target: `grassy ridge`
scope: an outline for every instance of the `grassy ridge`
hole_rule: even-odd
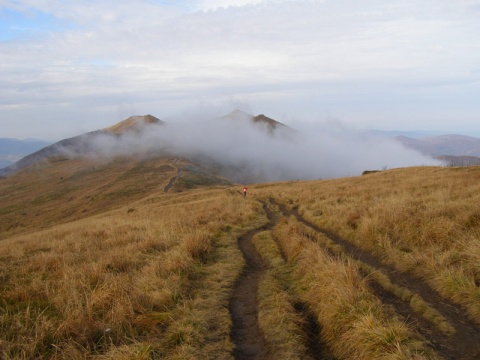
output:
[[[435,358],[424,345],[422,340],[399,318],[381,303],[371,292],[366,281],[359,274],[359,269],[355,263],[346,262],[339,258],[331,257],[306,237],[304,232],[294,221],[286,220],[279,225],[274,233],[280,248],[285,255],[288,262],[295,267],[294,278],[301,298],[312,308],[322,327],[321,335],[336,357],[342,359],[371,359],[383,357],[399,359],[424,358]]]
[[[140,162],[119,160],[113,165],[92,165],[81,160],[55,162],[38,171],[30,169],[0,183],[0,355],[4,359],[58,358],[146,359],[151,358],[185,359],[206,358],[231,359],[234,345],[229,335],[231,322],[228,305],[234,283],[245,263],[235,241],[242,234],[267,222],[260,200],[272,197],[311,222],[338,234],[402,272],[408,272],[429,284],[439,293],[464,307],[473,321],[480,323],[480,217],[478,209],[480,168],[414,168],[390,170],[359,177],[332,180],[251,185],[246,200],[236,188],[200,188],[223,183],[186,170],[185,177],[193,186],[179,181],[168,194],[162,190],[178,170],[170,157]],[[312,357],[311,333],[307,333],[305,308],[321,327],[315,339],[333,359],[435,359],[440,357],[406,321],[372,291],[368,281],[374,280],[400,292],[376,271],[343,256],[340,248],[305,227],[292,217],[285,217],[272,205],[280,220],[272,230],[259,233],[253,239],[254,245],[269,267],[259,284],[258,320],[272,353],[292,360]],[[411,294],[402,293],[398,296],[410,302],[418,300]],[[446,335],[450,332],[448,324],[444,324]],[[435,315],[432,309],[420,310]],[[427,306],[418,301],[418,309]]]

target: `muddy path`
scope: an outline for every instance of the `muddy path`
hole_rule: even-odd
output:
[[[406,322],[414,326],[416,330],[430,342],[430,346],[441,356],[446,359],[480,359],[480,329],[474,322],[470,320],[463,309],[459,306],[440,296],[426,283],[420,279],[409,274],[398,271],[393,266],[382,263],[381,259],[341,237],[312,223],[301,216],[297,209],[290,210],[285,206],[270,197],[269,202],[280,210],[283,216],[288,217],[293,216],[301,223],[317,233],[327,237],[343,248],[344,254],[355,260],[367,265],[387,276],[391,283],[406,289],[420,297],[445,318],[455,330],[454,335],[448,335],[441,331],[437,327],[415,312],[410,308],[409,304],[396,297],[395,295],[374,282],[371,283],[372,290],[384,303],[393,306],[398,314],[404,317]]]
[[[234,354],[235,359],[264,359],[268,357],[268,347],[264,335],[259,326],[258,321],[258,284],[261,277],[266,268],[266,266],[255,249],[251,239],[261,229],[252,231],[239,238],[238,243],[247,263],[241,275],[236,282],[233,295],[230,302],[229,308],[233,323],[231,331],[231,337],[235,345]]]

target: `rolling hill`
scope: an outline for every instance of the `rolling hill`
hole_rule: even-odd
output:
[[[480,228],[478,168],[416,167],[388,170],[369,175],[328,180],[251,184],[246,199],[238,188],[208,168],[180,157],[158,156],[148,158],[120,157],[102,163],[85,157],[55,158],[38,166],[28,166],[0,180],[1,217],[0,226],[0,352],[3,358],[71,358],[134,359],[271,358],[308,359],[322,358],[351,359],[397,358],[404,359],[474,359],[480,355],[480,313],[478,294],[480,280],[478,232]]]
[[[139,199],[154,191],[180,192],[200,187],[212,187],[232,184],[232,179],[252,179],[256,176],[243,167],[225,166],[199,153],[178,154],[173,148],[157,144],[157,133],[165,130],[168,125],[163,121],[151,115],[133,116],[109,127],[63,140],[43,148],[25,157],[2,171],[2,220],[0,224],[0,237],[8,236],[32,227],[47,227],[59,221],[69,221],[83,218],[100,212],[107,207],[119,206],[125,202]],[[249,122],[272,137],[277,127],[288,127],[262,115],[256,117],[240,111],[236,111],[222,118],[222,121]],[[145,146],[146,134],[154,134],[153,141]]]
[[[0,180],[0,356],[5,359],[52,358],[144,359],[241,359],[245,358],[328,359],[472,359],[480,357],[480,257],[479,168],[425,166],[400,168],[328,180],[250,183],[246,198],[234,178],[261,178],[241,155],[248,151],[256,159],[271,147],[276,158],[299,134],[264,115],[253,116],[239,111],[196,127],[170,125],[150,115],[131,117],[113,126],[52,144],[24,158]],[[273,172],[272,157],[260,165]]]
[[[227,121],[245,123],[252,123],[265,128],[269,134],[273,135],[277,130],[285,130],[294,131],[284,124],[266,116],[264,114],[260,114],[255,116],[240,110],[235,110],[227,115],[219,118],[218,120],[223,121]]]
[[[0,176],[4,176],[12,173],[18,170],[46,161],[50,158],[71,158],[81,156],[95,155],[98,150],[99,142],[103,141],[107,141],[111,138],[120,138],[128,134],[142,134],[148,127],[153,126],[162,125],[162,121],[150,115],[143,116],[133,116],[113,126],[104,129],[91,132],[60,141],[45,147],[28,155],[11,165],[3,169],[0,169]]]
[[[213,159],[208,159],[205,154],[199,154],[199,151],[191,151],[179,150],[169,135],[161,136],[173,127],[169,124],[151,115],[133,116],[109,127],[77,136],[54,143],[26,156],[8,167],[0,170],[0,176],[7,176],[19,170],[32,166],[39,166],[50,159],[71,159],[81,157],[87,157],[99,159],[104,158],[110,159],[116,156],[130,156],[134,155],[138,158],[144,158],[160,156],[176,156],[183,152],[190,160],[212,163]],[[285,125],[263,115],[254,116],[238,110],[220,118],[224,125],[228,122],[238,126],[253,127],[258,131],[273,136],[285,129],[290,129]],[[227,165],[226,172],[234,178],[237,171],[233,165],[230,169]],[[215,131],[215,128],[210,125],[205,131]],[[249,178],[247,174],[241,176]]]

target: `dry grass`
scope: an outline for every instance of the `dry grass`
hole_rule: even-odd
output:
[[[265,275],[260,282],[258,295],[259,299],[259,325],[267,341],[271,347],[270,352],[273,358],[292,359],[309,359],[308,351],[306,347],[308,334],[303,331],[305,320],[296,311],[294,305],[296,298],[289,274],[292,270],[290,266],[286,264],[282,258],[278,248],[272,238],[270,232],[265,232],[257,234],[254,238],[253,242],[257,250],[269,267]]]
[[[264,187],[263,192],[281,199],[290,206],[296,206],[309,221],[331,230],[352,241],[358,246],[374,253],[400,270],[410,272],[425,280],[442,295],[465,307],[473,320],[480,324],[480,270],[479,251],[480,217],[478,207],[480,200],[480,167],[458,168],[440,168],[422,167],[390,170],[360,177],[302,183],[276,184]]]
[[[331,254],[347,260],[359,268],[364,277],[368,276],[368,281],[373,283],[402,301],[409,305],[412,311],[423,317],[435,326],[441,331],[447,335],[451,335],[455,333],[455,329],[448,322],[439,312],[420,297],[411,291],[402,286],[396,285],[392,283],[389,277],[382,272],[372,267],[361,261],[357,261],[346,255],[342,246],[336,243],[324,234],[320,234],[303,224],[294,219],[290,219],[290,223],[295,225],[297,231],[308,237],[308,238],[321,246]]]
[[[410,272],[428,283],[442,295],[465,307],[474,321],[480,324],[480,190],[480,168],[415,168],[391,170],[360,177],[322,181],[251,185],[248,199],[243,199],[237,189],[214,188],[183,191],[188,187],[183,183],[165,195],[162,189],[176,173],[172,158],[143,160],[118,159],[114,162],[93,165],[84,159],[46,163],[41,170],[29,169],[0,182],[0,357],[7,359],[52,358],[64,359],[232,358],[231,325],[228,304],[234,282],[243,266],[243,259],[236,242],[239,235],[266,222],[262,206],[255,198],[272,196],[291,208],[295,207],[310,221],[337,233],[401,271]],[[312,310],[322,327],[321,337],[338,359],[436,359],[421,340],[391,308],[381,303],[368,286],[371,278],[427,316],[439,316],[410,292],[395,287],[379,273],[343,256],[341,247],[317,236],[316,240],[329,250],[328,254],[312,241],[312,235],[293,218],[282,220],[273,231],[258,234],[254,239],[255,246],[270,266],[259,286],[259,323],[273,351],[288,359],[305,358],[308,351],[302,321],[293,304],[299,300]],[[209,180],[192,177],[190,186],[216,186]]]
[[[222,336],[218,340],[228,355],[225,337],[229,330],[229,316],[225,309],[228,299],[226,289],[235,279],[242,265],[233,235],[253,223],[258,217],[259,206],[221,191],[212,191],[207,194],[191,194],[175,204],[164,205],[138,203],[133,211],[124,208],[99,216],[57,226],[31,234],[15,236],[0,242],[2,297],[0,306],[1,332],[0,352],[3,358],[68,357],[76,358],[89,354],[114,358],[128,354],[175,353],[177,347],[184,348],[186,343],[196,347],[204,343],[197,336],[206,336],[211,322],[223,323]],[[223,248],[224,255],[212,264],[207,263]],[[217,287],[218,282],[212,278],[223,278],[223,287]],[[235,266],[225,262],[237,258]],[[199,322],[204,328],[196,328]]]
[[[329,256],[318,246],[305,237],[303,232],[295,223],[285,220],[275,229],[274,234],[289,263],[295,265],[296,270],[295,274],[297,286],[302,296],[314,311],[322,328],[322,337],[332,350],[334,356],[341,359],[377,359],[381,358],[402,359],[409,359],[434,358],[423,345],[419,337],[402,321],[391,313],[371,292],[365,280],[359,275],[359,269],[356,264]]]

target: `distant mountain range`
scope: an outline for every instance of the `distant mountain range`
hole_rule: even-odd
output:
[[[51,144],[51,142],[35,139],[27,139],[23,140],[8,138],[0,138],[0,169],[8,166],[18,161],[22,158]]]
[[[445,161],[447,165],[457,166],[480,165],[480,139],[473,137],[461,135],[451,135],[444,135],[434,136],[417,139],[401,135],[394,138],[405,146],[416,150],[422,153]]]

